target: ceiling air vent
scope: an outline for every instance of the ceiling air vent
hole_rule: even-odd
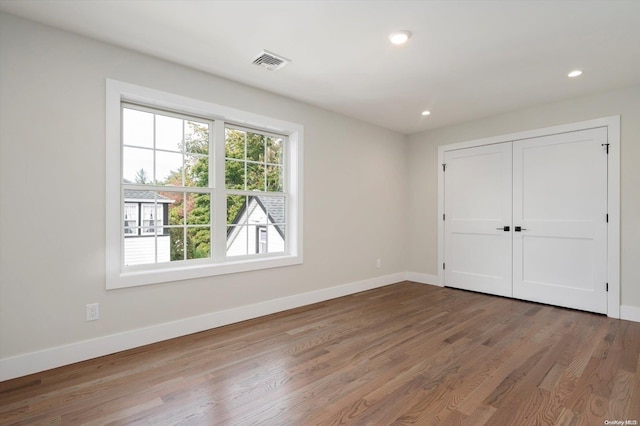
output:
[[[252,63],[259,66],[263,67],[271,71],[274,71],[285,66],[291,61],[285,58],[270,52],[263,50],[253,59]]]

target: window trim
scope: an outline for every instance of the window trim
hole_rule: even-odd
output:
[[[301,264],[303,259],[303,125],[223,106],[209,102],[115,80],[106,79],[106,202],[106,289],[113,289],[250,271]],[[121,102],[146,105],[151,108],[164,109],[211,120],[223,121],[228,125],[235,125],[264,132],[287,136],[288,140],[285,156],[287,199],[288,252],[254,257],[225,259],[215,254],[206,263],[196,260],[178,264],[160,264],[155,268],[146,268],[142,270],[123,270],[123,251],[124,235],[122,231],[123,204],[121,197],[121,169],[122,165],[121,132]],[[212,139],[215,158],[224,158],[224,126],[215,126]],[[215,167],[212,187],[224,189],[224,167]],[[226,248],[226,239],[212,236],[212,250],[216,253],[223,253]],[[226,217],[226,206],[218,203],[213,206],[212,216]],[[214,227],[214,233],[221,232],[226,236],[226,228],[219,231]]]

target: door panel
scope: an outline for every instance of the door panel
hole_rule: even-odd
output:
[[[507,143],[445,152],[446,169],[445,176],[445,263],[444,278],[446,286],[505,296],[512,296],[511,271],[511,232],[502,231],[504,226],[511,226],[512,191],[511,144]]]
[[[522,227],[522,232],[513,232],[513,297],[602,313],[607,312],[606,276],[607,248],[607,226],[606,222],[607,202],[607,154],[601,145],[606,143],[606,129],[601,128],[513,142],[513,225]]]

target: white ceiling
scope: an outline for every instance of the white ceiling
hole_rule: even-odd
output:
[[[488,116],[507,111],[611,89],[640,84],[640,0],[456,1],[207,1],[167,0],[163,1],[61,0],[54,1],[0,0],[0,10],[185,65],[315,105],[407,134]],[[271,72],[250,63],[262,48],[293,60],[291,64],[277,71]],[[397,29],[409,30],[414,34],[407,45],[398,48],[388,42],[387,35]],[[569,79],[566,74],[575,68],[585,70],[578,79]],[[419,115],[424,108],[433,111],[429,118]]]

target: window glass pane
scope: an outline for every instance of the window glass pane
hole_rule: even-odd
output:
[[[138,203],[125,203],[124,208],[124,236],[134,236],[139,234],[138,223],[139,219],[138,214]]]
[[[247,163],[247,190],[254,190],[265,191],[265,169],[264,164],[254,163]]]
[[[187,215],[187,225],[206,225],[210,224],[210,194],[187,193],[187,203],[186,207]]]
[[[163,204],[142,204],[141,218],[142,222],[142,235],[145,235],[157,233],[162,233],[163,231],[162,227],[164,224],[163,212],[164,208]]]
[[[151,184],[153,179],[153,150],[125,147],[123,149],[123,182],[127,183],[146,184]]]
[[[157,232],[156,240],[157,248],[157,262],[160,263],[169,262],[171,259],[171,255],[170,236],[167,228],[159,228]]]
[[[182,169],[183,169],[182,165],[183,157],[181,153],[174,153],[158,151],[156,153],[156,184],[161,185],[165,184],[175,186],[182,186]]]
[[[153,114],[127,108],[123,108],[122,115],[123,113],[122,122],[123,144],[126,145],[153,148],[153,136],[154,132],[153,123]]]
[[[191,259],[206,258],[210,257],[210,227],[189,227],[187,230],[187,259]]]
[[[159,201],[167,201],[167,219],[169,225],[184,225],[184,207],[185,193],[179,192],[159,192]]]
[[[269,137],[266,141],[267,151],[267,155],[266,162],[269,163],[279,164],[283,164],[283,138],[277,138]]]
[[[246,159],[250,161],[265,162],[265,141],[266,137],[260,134],[248,132],[246,133],[247,147],[247,152]]]
[[[286,212],[285,205],[285,197],[281,197],[261,196],[260,198],[267,212],[268,216],[268,220],[270,224],[283,224],[286,222],[285,213]]]
[[[260,254],[267,253],[267,226],[256,226],[255,245],[255,253]]]
[[[245,158],[245,132],[233,129],[226,128],[225,131],[225,157],[230,158],[242,160]]]
[[[267,245],[268,243],[267,252],[270,253],[284,252],[285,248],[285,229],[284,225],[271,225],[267,227],[268,240]]]
[[[137,265],[155,263],[156,257],[155,236],[149,237],[127,238],[124,239],[124,262],[125,266]]]
[[[243,214],[245,210],[246,196],[230,195],[227,198],[227,224],[239,224],[246,223],[246,214]]]
[[[176,200],[181,201],[182,194],[170,192],[158,192],[146,190],[141,190],[125,188],[123,192],[125,204],[124,209],[124,218],[125,222],[130,222],[134,226],[144,227],[143,232],[147,234],[154,232],[151,228],[162,228],[171,220],[170,215],[170,211]],[[156,232],[162,232],[160,229]]]
[[[185,146],[184,148],[185,152],[208,155],[209,151],[209,126],[208,124],[191,121],[185,121]]]
[[[184,239],[185,227],[179,227],[177,228],[169,228],[168,230],[170,250],[170,261],[179,261],[185,259],[184,252]]]
[[[179,152],[182,150],[183,142],[183,120],[177,118],[160,115],[156,115],[156,146],[155,144],[156,149],[170,150]]]
[[[247,254],[252,255],[258,253],[258,248],[256,243],[259,234],[258,229],[262,227],[254,225],[250,225],[246,227],[247,237]]]
[[[170,232],[168,229],[158,228],[157,233],[145,234],[141,234],[141,236],[136,238],[125,238],[124,245],[124,262],[126,266],[136,265],[167,262],[171,260]]]
[[[185,186],[192,187],[208,187],[209,165],[207,156],[185,154]]]
[[[267,224],[267,210],[264,201],[265,197],[259,196],[249,196],[248,199],[248,207],[246,210],[247,217],[246,220],[248,224]]]
[[[266,165],[267,181],[267,191],[272,192],[283,192],[283,166]]]
[[[245,162],[241,161],[231,160],[225,160],[225,180],[227,189],[237,189],[244,190],[245,178]]]
[[[282,192],[284,179],[283,172],[283,150],[284,138],[268,136],[257,133],[226,128],[226,153],[225,176],[226,188],[251,191]]]
[[[247,248],[248,244],[247,241],[247,226],[229,226],[227,233],[227,256],[236,256],[247,255],[248,251]]]

